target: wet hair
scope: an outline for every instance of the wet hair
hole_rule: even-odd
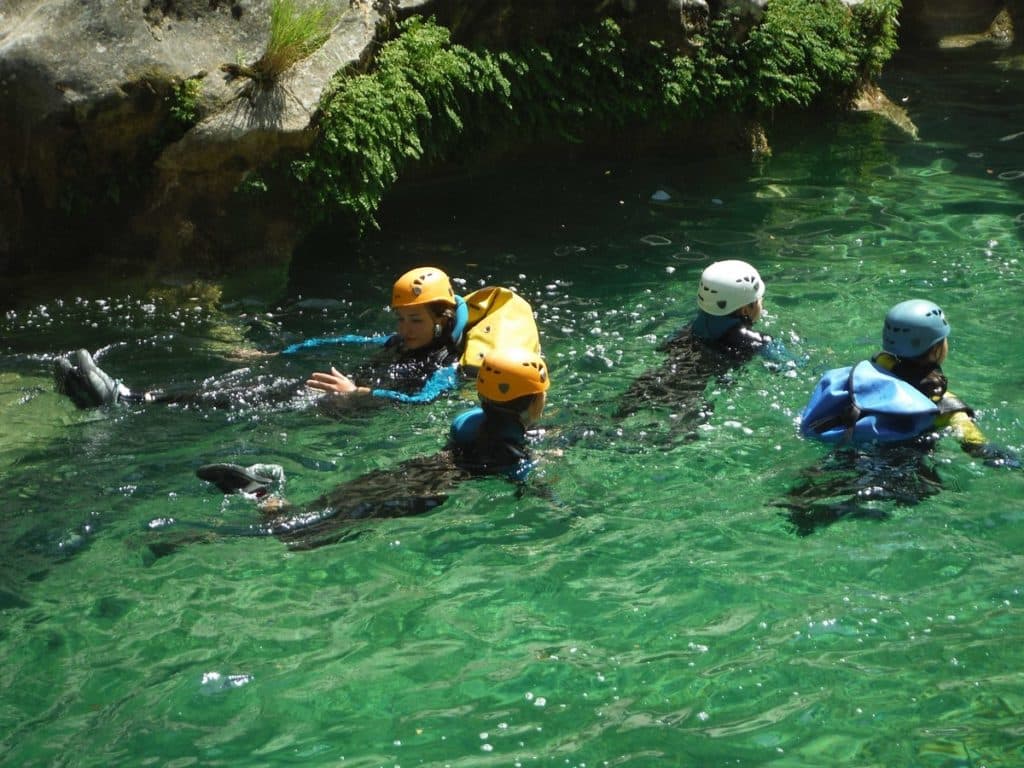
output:
[[[924,366],[933,364],[931,360],[929,359],[933,352],[945,342],[947,341],[947,338],[943,338],[936,342],[919,355],[911,358],[898,358],[914,365]]]
[[[445,338],[449,338],[454,329],[455,317],[455,308],[443,302],[438,301],[429,303],[425,305],[435,323],[441,325],[443,329]]]
[[[481,397],[481,406],[485,412],[490,412],[515,416],[521,418],[529,409],[539,394],[528,394],[509,401],[501,403]]]
[[[892,369],[892,373],[910,384],[927,397],[934,400],[940,399],[947,391],[948,381],[938,364],[928,359],[931,349],[926,353],[915,358],[907,359],[900,359]]]

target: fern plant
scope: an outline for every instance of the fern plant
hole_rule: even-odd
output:
[[[338,209],[353,216],[359,229],[375,225],[374,213],[383,196],[406,164],[424,157],[426,147],[451,147],[463,129],[469,101],[478,96],[497,106],[508,103],[508,84],[493,56],[479,56],[462,47],[451,44],[448,29],[414,17],[401,24],[400,35],[383,46],[374,73],[337,77],[333,91],[322,101],[319,140],[310,155],[292,165],[295,175],[312,193],[317,210],[327,214]]]
[[[737,25],[729,18],[717,19],[684,56],[655,40],[643,45],[629,39],[611,18],[563,35],[560,39],[510,52],[474,51],[452,43],[448,29],[414,16],[397,26],[397,36],[383,45],[371,71],[359,74],[340,73],[322,101],[318,138],[311,152],[291,166],[308,197],[315,218],[350,217],[359,231],[375,225],[374,215],[382,198],[409,164],[465,152],[476,143],[548,141],[585,142],[587,137],[636,125],[672,130],[681,123],[724,112],[759,117],[785,105],[801,108],[817,103],[844,104],[858,87],[875,75],[894,51],[899,0],[866,0],[852,9],[838,0],[771,0],[760,24],[744,37],[737,36]]]

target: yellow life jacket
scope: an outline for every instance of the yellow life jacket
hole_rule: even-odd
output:
[[[531,305],[523,298],[508,288],[489,286],[477,290],[463,297],[468,309],[468,319],[465,349],[460,360],[464,373],[474,376],[481,362],[489,351],[498,348],[522,348],[540,354],[541,348],[539,335]]]

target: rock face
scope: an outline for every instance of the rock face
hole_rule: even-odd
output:
[[[497,48],[538,40],[578,22],[613,15],[636,40],[658,39],[681,48],[710,19],[727,11],[736,15],[741,26],[756,22],[767,0],[491,0],[349,0],[333,19],[331,35],[320,49],[291,68],[272,86],[256,87],[246,78],[232,79],[222,65],[256,62],[267,46],[272,0],[0,0],[0,188],[0,274],[54,269],[63,263],[152,264],[165,271],[176,266],[226,268],[243,260],[286,261],[302,231],[301,218],[285,199],[269,194],[244,196],[239,189],[259,180],[254,174],[302,153],[313,140],[317,105],[335,72],[367,61],[382,27],[413,13],[435,16],[461,42]],[[1005,3],[998,0],[907,0],[903,29],[972,28],[989,22]]]
[[[374,38],[382,13],[367,3],[355,2],[335,20],[333,32],[323,47],[288,71],[275,88],[246,90],[245,83],[233,82],[219,69],[224,63],[256,61],[267,43],[270,13],[268,0],[11,0],[6,0],[0,11],[0,136],[5,151],[0,158],[0,267],[28,269],[36,261],[55,262],[128,254],[130,258],[201,261],[206,257],[246,249],[246,239],[273,253],[275,222],[232,222],[225,203],[245,174],[285,151],[303,149],[310,140],[309,123],[324,89],[335,71],[363,58]]]
[[[1024,30],[1021,24],[1024,20],[1024,4],[1018,0],[903,0],[901,15],[901,44],[919,47],[934,47],[942,44],[943,40],[956,38],[989,39],[1002,39],[1006,42],[1013,42],[1013,27],[1017,28],[1017,45]]]

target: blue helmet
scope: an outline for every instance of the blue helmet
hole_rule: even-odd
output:
[[[885,352],[901,358],[914,358],[925,354],[932,346],[948,337],[950,328],[942,309],[931,301],[916,299],[902,302],[892,307],[886,315],[882,335],[882,347]]]

